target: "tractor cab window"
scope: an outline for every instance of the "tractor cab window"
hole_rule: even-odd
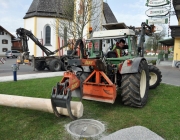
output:
[[[131,54],[132,56],[136,56],[137,54],[137,49],[136,51],[137,46],[137,42],[135,37],[130,37],[131,49]]]
[[[86,42],[86,47],[88,52],[88,56],[91,58],[101,58],[102,50],[102,40],[89,40],[87,41]]]
[[[114,37],[94,39],[90,40],[86,40],[86,48],[89,58],[102,58],[102,56],[106,56],[108,58],[116,58],[131,55],[131,56],[135,56],[136,54],[136,41],[134,37],[132,36],[121,36],[123,37],[113,38]],[[122,43],[122,39],[123,40],[123,44],[122,45],[118,43]]]
[[[109,53],[113,54],[113,59],[115,56],[113,53],[113,52],[117,52],[116,53],[116,57],[121,56],[121,57],[125,55],[128,55],[129,48],[128,45],[128,38],[124,37],[122,38],[112,38],[110,42],[108,52],[106,53]],[[122,44],[119,44],[120,43]]]

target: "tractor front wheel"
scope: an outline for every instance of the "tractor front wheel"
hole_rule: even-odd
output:
[[[149,87],[151,89],[155,89],[158,85],[159,87],[160,82],[162,81],[162,77],[161,72],[157,67],[153,65],[149,65],[148,68],[149,66],[149,76],[150,74]]]
[[[139,65],[138,72],[139,73],[130,74],[126,74],[122,75],[122,82],[121,87],[122,91],[121,95],[122,97],[122,101],[124,104],[124,105],[136,107],[143,107],[147,102],[148,97],[149,83],[149,74],[147,62],[144,60],[142,60]]]

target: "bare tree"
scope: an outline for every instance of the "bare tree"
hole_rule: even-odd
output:
[[[73,39],[75,40],[80,38],[83,39],[83,35],[88,33],[87,30],[85,30],[88,24],[90,24],[94,32],[94,30],[98,30],[100,26],[100,18],[102,10],[102,1],[100,0],[76,0],[74,3],[74,0],[62,0],[62,12],[57,14],[57,16],[54,21],[53,26],[56,30],[59,36],[64,38],[65,44],[66,42],[66,40]]]
[[[146,49],[149,50],[154,49],[152,50],[156,53],[159,47],[159,41],[163,39],[166,35],[166,30],[164,26],[163,27],[163,31],[159,32],[160,33],[155,33],[150,37],[147,39],[146,44]]]

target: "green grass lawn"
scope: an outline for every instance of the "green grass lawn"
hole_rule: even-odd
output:
[[[125,128],[138,125],[146,127],[156,133],[162,137],[167,140],[179,140],[180,138],[180,87],[172,86],[164,84],[161,84],[157,89],[149,91],[149,97],[147,105],[143,108],[134,108],[123,106],[121,102],[121,98],[118,94],[115,104],[111,104],[99,102],[83,100],[84,110],[83,119],[93,119],[101,121],[106,124],[106,133],[107,135],[114,132],[119,130]],[[64,140],[71,139],[69,135],[67,134],[65,129],[65,125],[72,121],[69,117],[56,118],[54,114],[49,113],[23,109],[0,106],[0,140],[55,140]],[[57,77],[53,78],[47,78],[41,79],[25,80],[14,82],[8,82],[0,83],[0,93],[3,94],[17,95],[24,96],[33,97],[50,98],[51,92],[52,87],[59,81],[60,81],[61,77]]]

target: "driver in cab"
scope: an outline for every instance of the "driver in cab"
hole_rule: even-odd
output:
[[[113,47],[112,51],[115,51],[118,58],[124,55],[127,55],[123,53],[125,53],[123,49],[125,49],[125,41],[126,40],[122,39],[120,41],[116,43],[117,44]]]

